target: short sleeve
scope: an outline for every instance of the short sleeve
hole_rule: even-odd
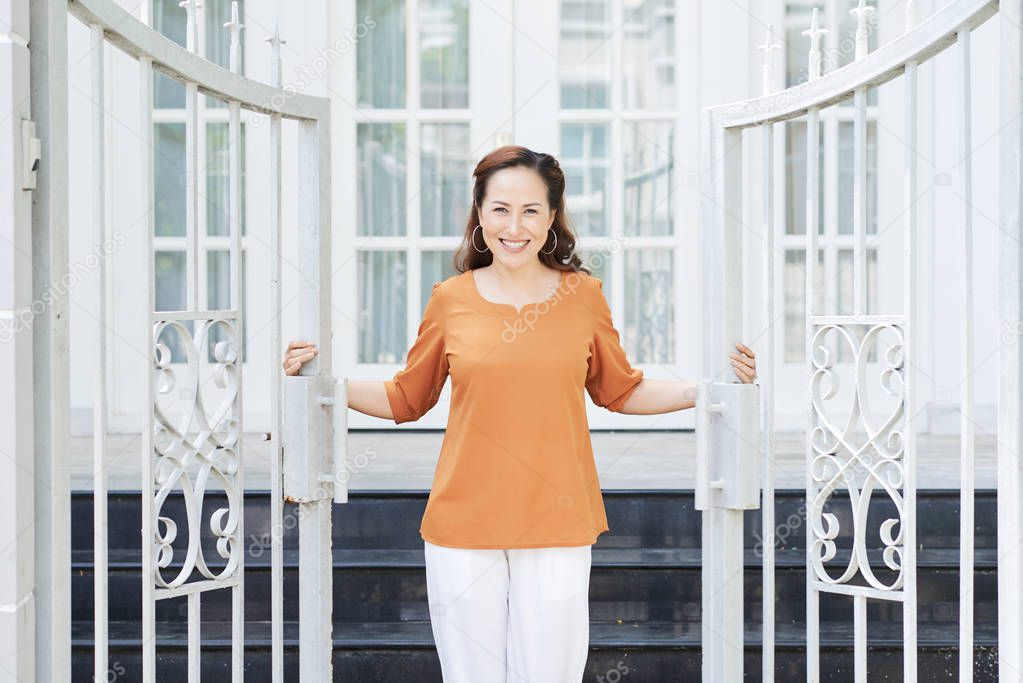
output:
[[[620,412],[625,402],[642,381],[644,374],[642,370],[631,366],[621,345],[619,333],[613,325],[610,309],[602,290],[602,282],[595,277],[596,283],[593,310],[595,317],[595,325],[591,346],[591,354],[585,386],[591,398],[595,404],[613,412]]]
[[[442,283],[435,283],[423,315],[416,339],[406,355],[406,367],[384,382],[386,392],[395,424],[417,420],[436,404],[446,381],[449,369],[445,350],[443,308],[438,289]]]

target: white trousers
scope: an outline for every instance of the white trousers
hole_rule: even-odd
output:
[[[589,609],[588,600],[592,546],[508,549],[469,549],[440,546],[424,541],[428,597],[431,624],[445,683],[573,683],[582,680],[589,648]]]

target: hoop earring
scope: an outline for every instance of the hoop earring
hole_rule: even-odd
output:
[[[476,229],[482,228],[480,224],[478,224],[471,234],[470,241],[473,247],[477,252],[482,253],[486,253],[490,248],[486,248],[481,250],[476,247],[474,237],[475,239]]]
[[[552,253],[556,250],[557,242],[557,235],[553,228],[549,228],[549,231],[553,233],[554,237],[554,245],[550,251],[545,252],[541,250],[542,254],[548,255]]]

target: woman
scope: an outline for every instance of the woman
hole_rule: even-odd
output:
[[[435,405],[448,376],[453,380],[450,413],[433,484],[420,529],[424,544],[430,618],[446,683],[580,681],[587,661],[589,633],[588,592],[592,544],[608,528],[586,420],[584,387],[596,405],[624,414],[659,414],[693,407],[695,383],[648,379],[626,359],[599,279],[592,277],[574,252],[575,240],[564,209],[565,178],[555,157],[508,145],[489,153],[474,169],[473,205],[455,266],[460,273],[434,285],[405,368],[386,381],[348,381],[348,405],[355,410],[399,423],[418,419]],[[294,374],[318,352],[309,342],[290,342],[283,364],[286,374]],[[754,352],[740,343],[730,359],[739,380],[750,383],[756,376]]]

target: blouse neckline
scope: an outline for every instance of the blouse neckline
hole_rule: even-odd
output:
[[[565,283],[567,271],[559,270],[560,275],[558,284],[550,295],[541,301],[527,303],[521,309],[517,309],[513,304],[495,302],[484,297],[478,289],[473,273],[475,269],[468,269],[464,274],[468,279],[469,288],[473,297],[478,305],[485,311],[493,315],[508,317],[517,317],[526,312],[550,301],[560,294]]]

